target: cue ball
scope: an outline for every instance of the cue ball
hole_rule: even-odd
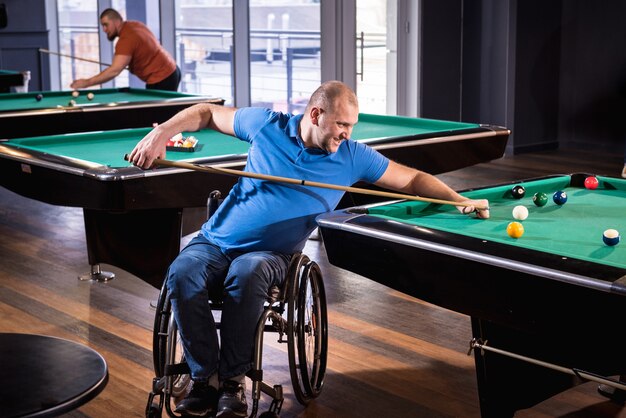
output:
[[[592,190],[597,189],[599,183],[598,179],[594,176],[589,176],[584,180],[584,184],[585,188]]]
[[[520,205],[513,207],[512,214],[514,219],[523,221],[523,220],[527,219],[529,213],[528,209],[524,206]]]
[[[42,100],[43,99],[43,95],[41,94],[37,94],[35,97],[38,102]]]
[[[72,97],[77,98],[79,96],[79,92],[75,90],[73,91],[72,92]]]
[[[523,226],[520,222],[514,221],[508,224],[506,229],[507,233],[511,238],[515,238],[516,239],[521,237],[524,233],[524,228]]]
[[[567,195],[564,191],[558,190],[553,195],[553,201],[558,205],[562,205],[566,203],[567,201]]]
[[[72,107],[76,105],[76,104],[75,100],[70,100],[68,104],[68,106]]]
[[[620,235],[618,231],[614,229],[608,229],[604,231],[603,236],[603,242],[608,246],[613,246],[619,243],[620,239]]]
[[[548,197],[546,193],[540,192],[538,192],[534,194],[532,199],[534,204],[539,207],[545,206],[548,201]]]
[[[525,193],[525,189],[524,187],[520,185],[516,185],[511,189],[511,193],[514,198],[516,199],[520,199],[524,197]]]
[[[94,97],[94,93],[91,92],[87,94],[87,99],[91,101],[91,99],[92,101]]]

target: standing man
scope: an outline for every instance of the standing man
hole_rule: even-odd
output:
[[[109,8],[101,12],[100,19],[103,30],[106,34],[109,41],[113,41],[119,36],[115,49],[115,53],[112,64],[100,73],[90,78],[76,80],[69,86],[73,89],[79,89],[98,84],[102,84],[113,79],[128,66],[130,72],[146,83],[146,89],[177,91],[181,76],[180,69],[174,60],[162,46],[146,25],[137,21],[124,21],[120,14],[116,10]]]

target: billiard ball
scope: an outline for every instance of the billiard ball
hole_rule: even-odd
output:
[[[516,185],[511,189],[511,193],[514,198],[516,199],[520,199],[524,197],[525,193],[525,189],[524,187],[520,185]]]
[[[514,207],[512,211],[512,215],[514,219],[523,221],[523,220],[527,219],[529,213],[527,208],[525,206],[519,205]]]
[[[521,237],[524,233],[524,228],[523,226],[520,222],[514,221],[508,224],[506,229],[507,233],[511,238],[515,238],[516,239]]]
[[[553,201],[558,205],[562,205],[566,203],[567,201],[567,195],[564,191],[558,190],[553,195]]]
[[[79,96],[79,92],[75,90],[73,91],[72,91],[71,95],[73,96],[71,97],[77,98]]]
[[[594,176],[589,176],[584,180],[584,184],[585,188],[592,190],[597,189],[599,183],[598,179]]]
[[[37,94],[35,97],[38,102],[42,100],[43,99],[43,95],[41,94]]]
[[[614,229],[608,229],[604,231],[603,236],[603,241],[606,245],[611,246],[613,246],[619,243],[620,239],[620,235],[618,231]]]
[[[76,105],[76,104],[75,100],[70,100],[68,104],[69,107],[72,107]]]
[[[534,204],[539,207],[545,206],[548,200],[548,197],[546,193],[540,192],[538,192],[534,194],[532,199]]]
[[[89,101],[93,100],[95,96],[94,97],[94,93],[91,92],[86,95],[88,96],[86,96]]]

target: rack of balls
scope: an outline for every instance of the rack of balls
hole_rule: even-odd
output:
[[[194,152],[198,141],[194,136],[183,137],[182,133],[178,133],[173,137],[168,140],[166,144],[166,150],[171,151]]]

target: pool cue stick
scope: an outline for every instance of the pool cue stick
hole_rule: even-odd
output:
[[[52,51],[43,48],[39,48],[39,51],[44,53],[66,57],[74,59],[88,62],[106,66],[110,66],[112,64],[103,63],[99,61],[90,59],[77,57],[70,55]]]
[[[263,174],[210,166],[203,166],[184,162],[180,162],[163,159],[155,159],[154,164],[160,166],[181,168],[198,171],[223,174],[257,179],[312,187],[324,188],[348,192],[386,197],[394,199],[401,199],[426,202],[447,205],[469,207],[473,207],[477,210],[488,210],[488,207],[479,207],[475,205],[439,199],[429,198],[392,192],[373,190],[348,186],[344,186],[327,183],[316,182],[285,177]],[[126,154],[124,158],[127,162],[130,156]]]

